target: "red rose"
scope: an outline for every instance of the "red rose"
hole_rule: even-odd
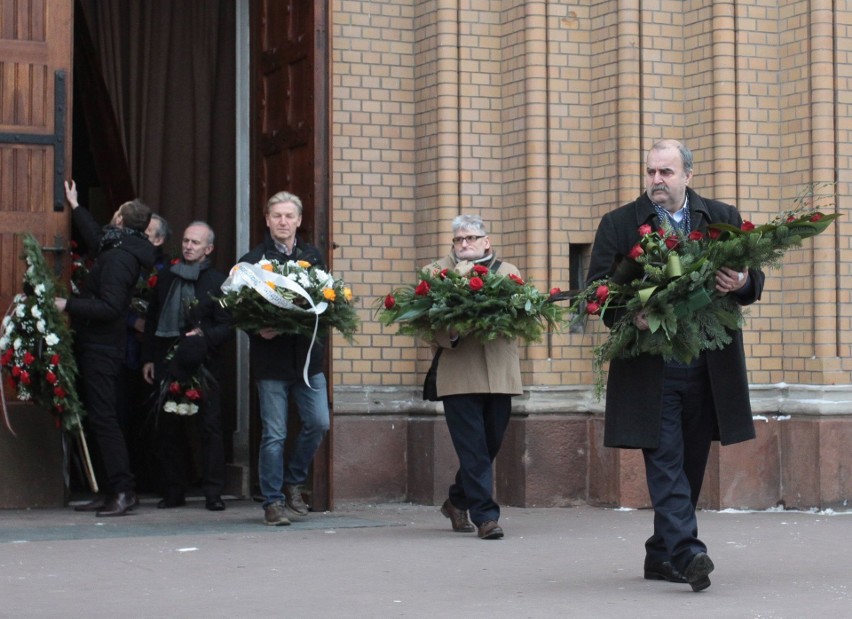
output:
[[[441,278],[442,279],[446,279],[449,269],[445,268],[446,269],[442,269],[439,274]]]
[[[670,236],[665,239],[665,245],[669,250],[673,250],[678,247],[680,241],[678,237],[674,236]]]
[[[76,262],[72,262],[72,272],[74,272],[82,268],[82,265]]]
[[[693,231],[688,234],[688,239],[692,241],[698,241],[702,240],[704,236],[702,232],[698,231]]]
[[[480,275],[488,274],[489,270],[487,267],[478,264],[473,266],[472,271]]]
[[[172,265],[178,264],[180,262],[180,258],[175,258],[171,260],[170,263]]]
[[[509,277],[511,280],[520,285],[521,285],[525,284],[522,278],[514,274],[510,274]]]
[[[4,366],[8,365],[14,356],[14,352],[13,349],[7,349],[0,358],[0,363]]]
[[[415,296],[427,296],[430,290],[430,286],[429,283],[422,279],[415,289]]]
[[[168,389],[171,394],[179,395],[182,391],[180,383],[176,381],[172,381],[169,386]]]
[[[469,286],[471,290],[476,291],[480,290],[484,286],[484,282],[481,278],[474,276],[469,281]]]
[[[708,231],[708,236],[711,240],[715,240],[719,238],[720,237],[722,233],[720,229],[714,228],[709,228]]]
[[[663,228],[659,228],[657,231],[658,237],[659,235],[662,239],[663,238],[666,236],[666,232]]]
[[[16,365],[12,367],[11,372],[12,376],[17,377],[19,377],[21,373],[22,372],[21,367]]]
[[[600,285],[596,290],[595,294],[599,302],[601,303],[605,302],[608,297],[609,291],[608,287],[605,285]]]
[[[394,297],[390,294],[389,294],[385,297],[384,302],[384,307],[389,310],[393,308],[395,306],[396,302]]]
[[[56,403],[55,405],[54,403],[54,410],[58,413],[60,414],[64,412],[64,407],[60,404]]]
[[[741,226],[741,230],[745,231],[749,231],[754,230],[755,226],[752,222],[748,221],[744,221],[742,225]]]
[[[638,244],[632,248],[628,254],[628,258],[635,259],[644,254],[643,248]]]
[[[56,383],[58,379],[58,377],[52,371],[48,371],[45,375],[45,379],[48,383],[52,385]]]
[[[652,233],[652,228],[649,224],[644,224],[638,228],[638,231],[640,235],[644,236]]]
[[[550,296],[553,296],[558,294],[561,293],[561,289],[557,287],[553,287],[549,292]]]
[[[186,391],[185,395],[189,400],[194,401],[200,400],[202,396],[200,391],[194,388]]]
[[[601,307],[598,303],[594,302],[589,302],[586,306],[586,310],[588,314],[597,315],[600,311],[600,307]]]
[[[70,246],[72,249],[76,249],[78,247],[78,243],[76,241],[72,240],[70,242]]]
[[[794,222],[796,219],[792,215],[787,217],[786,222],[789,223]]]
[[[30,365],[35,361],[35,357],[29,351],[25,351],[23,359],[24,364],[26,365]]]
[[[66,392],[61,386],[56,386],[53,391],[55,396],[59,398],[63,398],[66,397],[67,393]]]
[[[809,220],[811,222],[815,222],[820,221],[823,217],[824,216],[820,213],[816,213],[810,217]]]
[[[24,370],[20,372],[20,382],[25,385],[29,385],[31,381],[30,378],[29,372],[25,370]]]
[[[147,286],[150,288],[154,288],[156,285],[158,280],[158,276],[155,274],[149,277],[147,281]]]
[[[61,359],[59,354],[53,354],[51,357],[50,364],[56,366],[60,365],[59,364]]]

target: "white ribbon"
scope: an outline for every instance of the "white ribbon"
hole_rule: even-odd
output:
[[[311,352],[316,338],[320,315],[327,309],[328,305],[325,301],[315,304],[309,293],[298,283],[280,274],[265,270],[260,265],[244,262],[240,262],[232,268],[229,276],[221,286],[222,292],[237,292],[246,287],[252,288],[265,299],[274,305],[283,309],[315,314],[315,324],[303,371],[303,380],[308,387],[313,389],[310,384],[308,375]],[[304,298],[311,309],[298,306],[287,299],[266,282],[270,282],[276,286],[289,290]]]

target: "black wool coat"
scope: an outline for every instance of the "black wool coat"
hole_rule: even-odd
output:
[[[609,447],[636,448],[657,448],[659,439],[664,372],[664,359],[658,355],[643,355],[630,359],[615,359],[610,362],[607,385],[604,444]],[[713,438],[726,445],[745,441],[756,437],[750,405],[745,357],[741,330],[732,334],[732,342],[722,350],[709,350],[704,353],[712,391],[712,406],[716,413],[717,427]],[[643,193],[639,198],[604,215],[597,230],[587,277],[588,282],[611,276],[617,265],[640,239],[638,228],[645,223],[656,229],[660,226],[656,211],[650,199]],[[703,198],[687,187],[692,228],[706,233],[709,223],[726,223],[739,227],[743,222],[736,208],[722,202]],[[741,305],[751,304],[761,297],[765,276],[761,270],[749,269],[750,282],[735,299]]]
[[[268,340],[256,334],[250,334],[250,360],[253,378],[257,380],[276,380],[287,381],[302,380],[304,366],[311,343],[310,338],[292,334],[283,334]],[[240,258],[239,262],[256,263],[262,259],[275,260],[280,263],[301,260],[325,269],[324,261],[317,248],[298,239],[290,257],[278,251],[267,230],[264,241]],[[312,376],[323,371],[325,343],[324,338],[317,337],[311,350],[308,374]]]

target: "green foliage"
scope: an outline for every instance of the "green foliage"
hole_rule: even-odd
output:
[[[16,295],[3,320],[0,338],[1,363],[15,389],[18,400],[31,401],[51,412],[66,430],[79,432],[85,412],[76,390],[78,371],[74,356],[71,330],[54,303],[54,298],[67,296],[47,265],[38,242],[30,233],[23,236],[24,258],[28,266],[23,279],[23,293]]]
[[[616,315],[607,340],[595,348],[593,362],[596,375],[596,395],[601,396],[604,379],[603,365],[615,358],[632,358],[642,354],[661,355],[664,359],[689,363],[703,351],[722,349],[732,341],[732,332],[742,327],[743,319],[740,307],[730,296],[715,291],[715,273],[724,266],[738,271],[778,267],[787,250],[824,231],[839,214],[827,214],[813,208],[813,191],[800,194],[795,209],[783,213],[770,222],[759,227],[745,221],[740,228],[726,224],[711,224],[707,236],[696,232],[681,238],[671,229],[654,231],[647,225],[639,229],[641,239],[611,277],[593,282],[575,298],[569,310],[572,324],[583,322],[591,315],[604,316],[609,311]],[[633,321],[643,312],[649,325],[648,330],[640,330]]]
[[[419,284],[400,288],[376,302],[378,320],[386,326],[397,324],[399,334],[433,340],[435,331],[453,329],[463,335],[474,336],[482,342],[492,341],[498,337],[519,338],[529,343],[539,341],[546,329],[558,331],[564,324],[564,309],[551,301],[550,297],[514,275],[506,276],[494,273],[484,267],[478,266],[463,275],[451,270],[419,273]]]

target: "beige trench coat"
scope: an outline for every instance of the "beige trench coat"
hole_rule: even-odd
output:
[[[434,344],[444,349],[439,360],[437,371],[437,393],[439,397],[464,394],[483,393],[518,395],[523,394],[517,341],[504,338],[498,338],[484,344],[474,337],[461,336],[454,344],[450,342],[449,333],[437,333]],[[456,264],[451,255],[430,264],[423,269],[434,269],[455,268]],[[503,261],[496,272],[502,275],[521,274],[515,266]]]

